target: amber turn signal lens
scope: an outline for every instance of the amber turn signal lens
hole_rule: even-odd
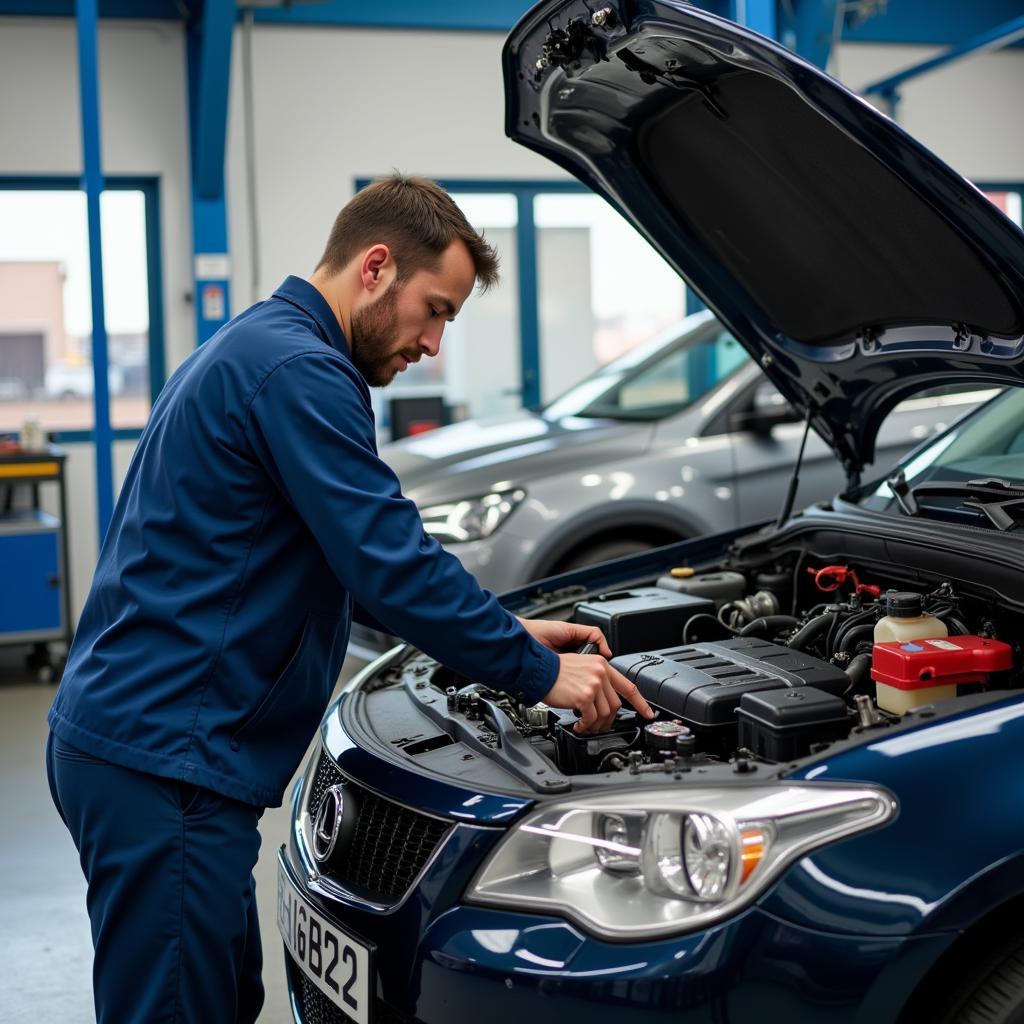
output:
[[[741,831],[741,875],[740,884],[745,883],[761,861],[765,852],[766,838],[762,830],[753,829]]]

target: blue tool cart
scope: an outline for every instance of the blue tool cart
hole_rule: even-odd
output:
[[[0,449],[0,621],[0,644],[31,644],[28,665],[44,680],[53,679],[72,636],[66,521],[65,452],[53,444],[40,451],[32,453],[16,447]],[[40,508],[40,489],[46,485],[55,485],[58,492],[59,518]],[[58,642],[66,646],[56,657],[49,644]]]

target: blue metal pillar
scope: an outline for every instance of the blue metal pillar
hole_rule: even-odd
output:
[[[235,0],[206,0],[200,18],[189,27],[187,40],[192,187],[193,268],[197,343],[207,341],[230,317],[230,272],[224,171],[231,55],[236,9]]]
[[[729,0],[729,18],[757,32],[774,39],[777,35],[776,12],[775,0]]]
[[[517,260],[520,300],[521,379],[522,393],[521,403],[524,408],[539,407],[541,400],[540,326],[539,317],[537,263],[537,241],[534,217],[533,192],[522,190],[517,192]]]
[[[92,324],[91,351],[94,379],[94,429],[98,532],[101,546],[112,516],[114,495],[112,462],[113,434],[110,421],[108,359],[104,298],[100,210],[100,198],[104,185],[101,160],[98,67],[98,17],[97,0],[77,0],[76,6],[83,155],[82,187],[86,194],[90,267]]]

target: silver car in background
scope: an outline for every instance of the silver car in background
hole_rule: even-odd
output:
[[[405,494],[418,504],[426,528],[486,587],[499,594],[538,579],[657,546],[776,517],[785,500],[804,429],[792,409],[718,318],[705,310],[594,372],[545,408],[492,419],[469,420],[382,446],[380,454],[398,474]],[[952,384],[901,403],[887,418],[878,435],[874,464],[889,467],[910,449],[997,392]],[[844,488],[844,471],[829,447],[812,431],[807,441],[795,508],[828,499]],[[376,657],[395,639],[354,623],[350,653],[365,659]]]

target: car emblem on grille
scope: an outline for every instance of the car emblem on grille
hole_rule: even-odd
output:
[[[318,864],[324,864],[331,856],[335,848],[341,828],[345,805],[344,786],[334,785],[328,789],[320,803],[313,825],[313,853]]]

